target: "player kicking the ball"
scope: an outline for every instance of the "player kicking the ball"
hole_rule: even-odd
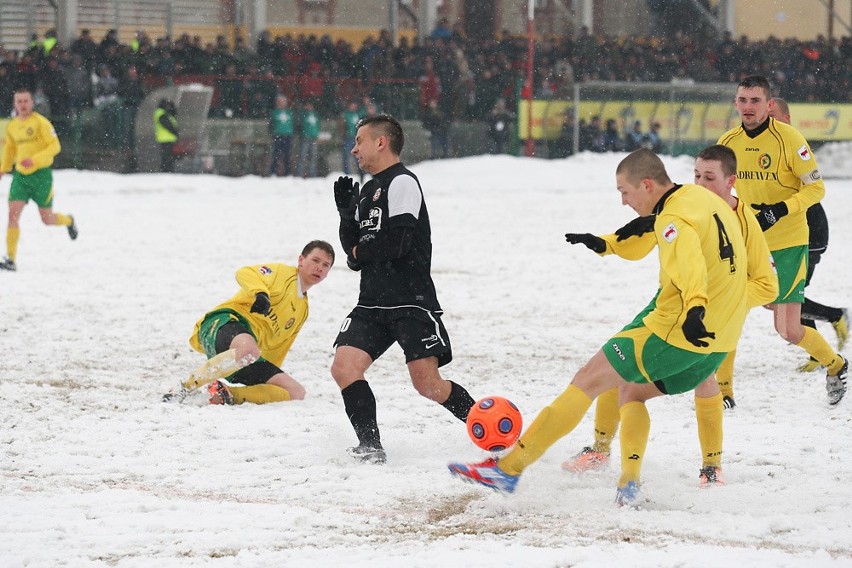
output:
[[[735,350],[748,310],[746,248],[735,212],[723,200],[698,185],[674,185],[658,155],[643,148],[628,155],[616,168],[616,182],[622,201],[641,216],[655,215],[653,228],[660,262],[660,290],[648,306],[629,324],[609,340],[574,377],[567,389],[539,414],[507,456],[473,464],[452,463],[448,467],[454,476],[504,492],[513,492],[521,473],[544,454],[550,446],[575,428],[597,396],[613,388],[619,387],[622,471],[615,499],[620,506],[638,507],[640,472],[650,429],[650,418],[644,401],[654,397],[688,392],[709,380],[729,351]]]

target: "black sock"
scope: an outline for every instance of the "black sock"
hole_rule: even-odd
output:
[[[452,381],[449,381],[451,385],[451,392],[448,398],[442,405],[448,410],[457,418],[463,422],[466,422],[470,408],[476,403],[467,391],[462,387]]]
[[[803,319],[809,319],[821,321],[834,322],[838,321],[843,315],[842,309],[823,305],[806,298],[801,309]]]
[[[382,448],[381,444],[376,415],[376,400],[367,380],[358,380],[341,391],[345,406],[345,410],[358,438],[360,445],[376,448]]]

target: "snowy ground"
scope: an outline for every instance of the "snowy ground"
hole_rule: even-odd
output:
[[[356,442],[329,370],[336,328],[357,299],[358,277],[339,262],[325,282],[311,291],[311,316],[284,365],[309,389],[306,401],[263,406],[213,407],[199,394],[182,405],[161,404],[160,396],[204,360],[186,344],[196,318],[237,289],[232,275],[239,266],[267,261],[294,262],[303,244],[316,237],[338,244],[331,181],[164,175],[131,176],[59,170],[56,174],[56,209],[75,214],[82,234],[72,244],[63,230],[44,228],[31,204],[24,214],[17,273],[0,273],[0,567],[229,567],[636,566],[852,566],[852,453],[852,399],[828,407],[822,372],[805,375],[794,372],[804,355],[775,336],[767,311],[755,310],[747,322],[738,357],[736,410],[725,415],[725,487],[698,490],[699,454],[691,395],[651,401],[652,434],[643,472],[647,511],[621,511],[613,504],[618,468],[582,477],[562,472],[559,463],[592,439],[591,415],[525,473],[514,496],[502,497],[450,478],[445,463],[482,457],[447,411],[418,397],[408,382],[400,350],[393,348],[370,372],[389,463],[382,467],[351,463],[343,450]],[[416,165],[433,221],[434,275],[456,357],[444,374],[467,387],[475,398],[498,393],[516,401],[528,422],[567,385],[572,375],[610,335],[633,317],[657,289],[654,257],[635,264],[564,244],[563,233],[612,231],[635,215],[620,205],[613,174],[620,155],[583,155],[563,161],[486,157]],[[827,180],[831,244],[808,295],[819,301],[850,307],[852,219],[852,146],[826,148],[823,171],[842,178]],[[691,158],[666,159],[675,181],[692,181]],[[10,177],[0,180],[0,198],[5,201]],[[824,324],[821,329],[833,344],[834,331]]]

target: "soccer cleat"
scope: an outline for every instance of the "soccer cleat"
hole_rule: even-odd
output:
[[[847,389],[848,360],[844,360],[843,365],[836,375],[826,375],[826,389],[830,405],[835,405],[841,401],[845,394]]]
[[[609,455],[595,450],[591,447],[584,447],[579,453],[572,458],[562,463],[562,469],[575,473],[584,473],[584,472],[601,470],[607,467],[609,462]]]
[[[233,405],[234,403],[233,398],[225,383],[219,379],[209,384],[208,388],[209,398],[209,404],[216,405]]]
[[[71,240],[76,240],[78,236],[79,232],[76,226],[73,216],[69,215],[70,221],[71,219],[71,224],[67,226],[68,233]]]
[[[379,447],[374,447],[361,444],[359,446],[348,448],[347,451],[350,456],[363,463],[376,464],[382,464],[386,463],[386,454],[383,448]]]
[[[725,485],[725,481],[722,472],[722,468],[719,466],[704,466],[699,473],[699,484],[701,488],[704,488],[715,485]]]
[[[630,481],[623,487],[617,488],[617,492],[615,502],[619,507],[633,509],[638,509],[640,500],[639,495],[639,484],[634,481]]]
[[[732,409],[736,407],[735,399],[731,396],[724,395],[726,396],[723,396],[723,407],[726,409]]]
[[[498,467],[496,459],[490,458],[482,462],[473,464],[468,464],[454,463],[448,464],[448,468],[451,474],[456,477],[467,483],[479,484],[502,493],[513,493],[520,476],[507,474]]]
[[[812,357],[811,356],[808,360],[797,368],[797,371],[805,373],[816,371],[823,366],[817,360]]]
[[[16,265],[14,261],[8,257],[4,257],[2,261],[0,261],[0,270],[16,271]]]
[[[172,389],[167,393],[163,395],[162,400],[164,402],[172,402],[181,403],[185,400],[189,393],[187,389],[181,386],[177,389]]]
[[[842,350],[846,343],[848,338],[848,323],[849,325],[848,310],[843,307],[841,316],[838,320],[831,323],[836,333],[838,341],[838,350]]]

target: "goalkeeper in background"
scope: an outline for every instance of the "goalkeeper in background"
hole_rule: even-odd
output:
[[[54,157],[62,150],[57,135],[51,123],[44,117],[33,110],[34,103],[31,91],[24,87],[15,90],[13,100],[16,115],[7,126],[5,144],[0,165],[0,174],[13,171],[13,177],[9,192],[8,222],[6,235],[7,255],[0,263],[0,269],[10,271],[17,270],[16,260],[20,231],[20,219],[24,206],[32,199],[38,207],[44,225],[57,225],[66,227],[72,240],[77,238],[78,232],[72,216],[53,211],[53,177],[52,166]]]
[[[190,340],[190,346],[208,357],[208,361],[196,370],[181,386],[179,393],[165,394],[164,401],[183,399],[188,392],[209,383],[210,404],[265,403],[305,399],[305,388],[280,367],[308,316],[308,290],[326,278],[334,262],[335,254],[331,244],[317,239],[304,246],[296,266],[274,263],[242,267],[235,274],[240,289],[235,295],[206,314],[197,322]]]

